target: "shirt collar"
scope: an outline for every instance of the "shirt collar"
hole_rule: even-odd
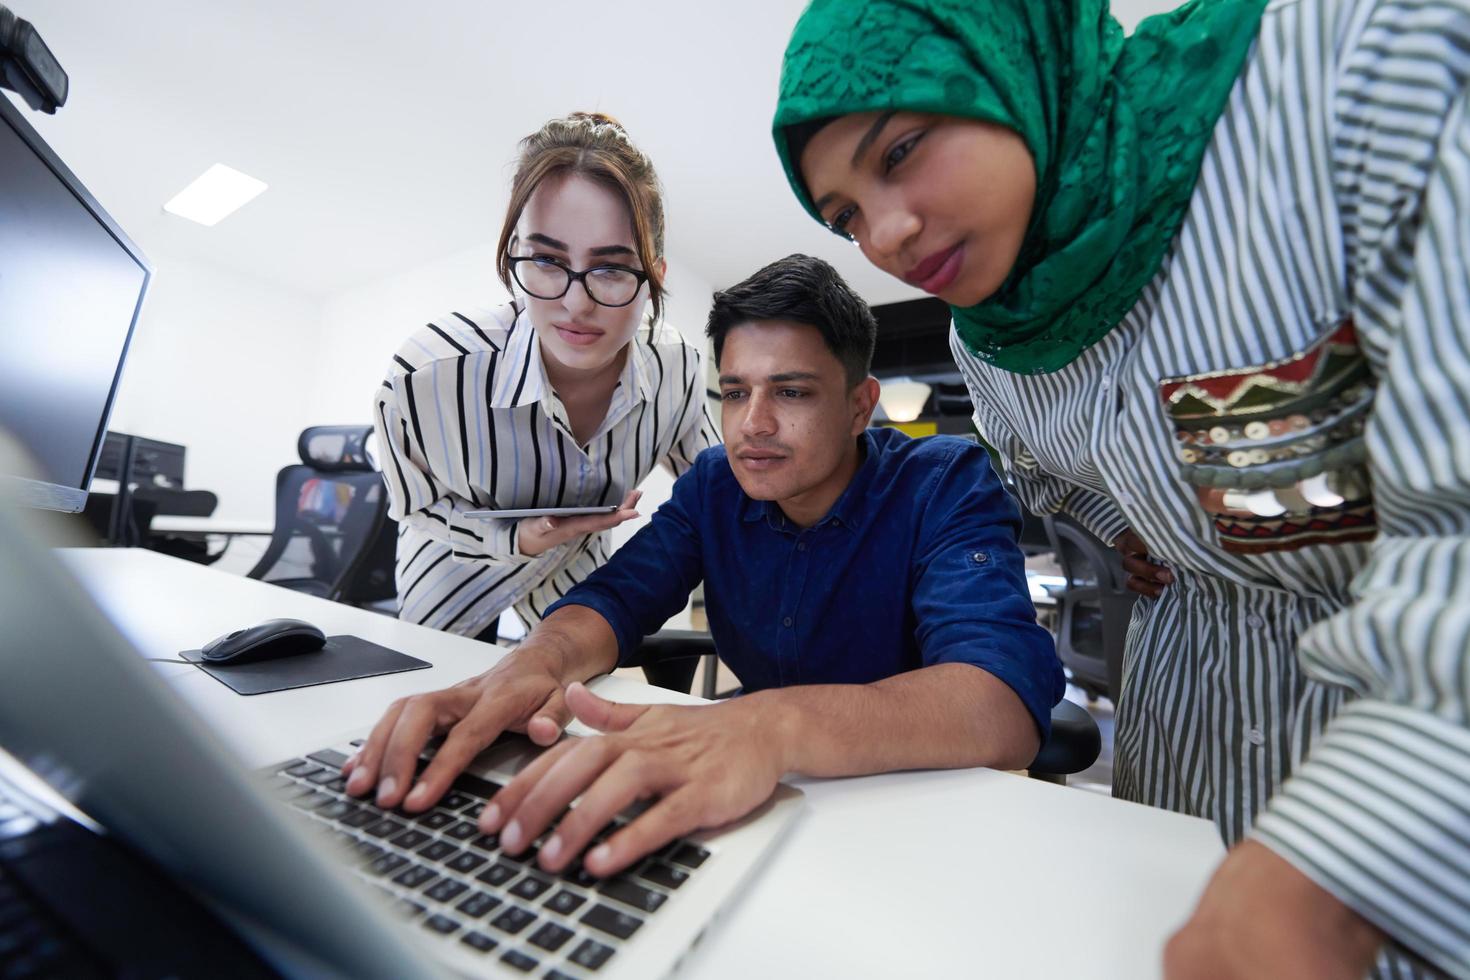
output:
[[[869,490],[877,465],[878,448],[869,428],[858,437],[863,458],[848,485],[827,513],[814,527],[819,527],[829,524],[857,531],[861,530],[868,517]],[[765,519],[772,528],[778,530],[795,528],[775,501],[757,501],[742,493],[743,502],[741,515],[742,521],[749,522]]]
[[[506,339],[502,356],[504,361],[489,397],[490,408],[523,407],[536,402],[552,402],[552,390],[547,380],[540,346],[527,312],[520,310]],[[637,333],[630,343],[630,350],[619,379],[619,395],[625,392],[635,393],[630,402],[652,401],[656,397],[657,377],[660,373],[659,356],[653,345],[659,339],[656,333],[639,330],[649,339],[641,344]],[[664,364],[662,373],[667,373],[671,365]]]

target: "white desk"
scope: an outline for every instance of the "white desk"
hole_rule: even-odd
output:
[[[844,780],[795,780],[807,794],[808,809],[745,894],[727,910],[688,961],[690,976],[716,978],[958,976],[1069,978],[1157,976],[1163,941],[1187,915],[1223,850],[1210,823],[990,770],[900,773]],[[313,621],[329,633],[349,632],[432,662],[433,669],[246,698],[190,666],[158,664],[159,673],[234,746],[246,764],[262,765],[372,722],[393,696],[441,687],[480,672],[499,655],[495,648],[142,550],[81,549],[61,554],[130,638],[149,656],[166,656],[257,620],[286,615]],[[605,695],[632,701],[695,700],[609,676],[592,685]]]
[[[269,535],[273,532],[274,522],[268,519],[235,519],[212,517],[195,517],[159,515],[150,522],[150,532],[156,533],[220,534],[229,536],[250,535]]]

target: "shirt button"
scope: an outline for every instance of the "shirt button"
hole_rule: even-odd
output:
[[[982,551],[975,551],[971,556],[973,561],[978,564],[984,564],[988,562],[988,555]]]
[[[1252,614],[1248,616],[1246,621],[1248,626],[1253,629],[1262,629],[1265,625],[1265,621],[1258,615]]]
[[[805,542],[800,542],[797,546],[798,551],[804,552],[807,550],[807,546]]]
[[[783,626],[789,628],[793,625],[793,620],[790,616],[783,618]]]
[[[1117,502],[1123,506],[1131,506],[1134,501],[1132,494],[1127,492],[1120,492],[1116,497]]]
[[[1259,746],[1263,744],[1265,740],[1264,734],[1259,727],[1251,727],[1246,733],[1246,740],[1251,744],[1255,746]]]

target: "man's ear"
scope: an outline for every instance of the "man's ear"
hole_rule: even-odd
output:
[[[869,376],[854,387],[852,394],[853,423],[851,435],[856,436],[868,427],[878,402],[881,386],[874,377]]]
[[[663,257],[659,257],[656,261],[655,264],[658,276],[661,281],[665,278],[667,270],[667,265],[666,261]]]

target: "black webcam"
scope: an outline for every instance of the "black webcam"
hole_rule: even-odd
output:
[[[0,4],[0,87],[17,92],[31,108],[52,114],[66,102],[69,86],[69,78],[31,23],[19,18],[4,6]]]

